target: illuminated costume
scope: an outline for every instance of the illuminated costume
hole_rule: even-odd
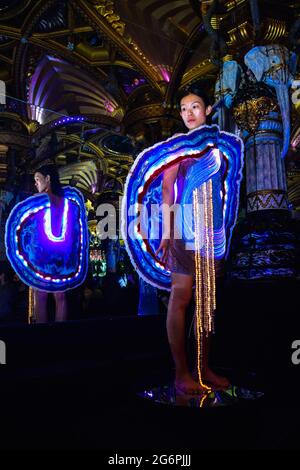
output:
[[[70,187],[64,187],[63,192],[63,208],[60,221],[54,220],[48,195],[43,193],[32,196],[16,205],[11,212],[6,224],[5,240],[7,255],[14,269],[22,281],[31,287],[40,290],[50,292],[66,291],[80,285],[85,279],[88,267],[88,231],[83,197],[79,191]],[[58,232],[51,229],[58,226]]]
[[[195,274],[195,255],[194,246],[189,249],[184,239],[174,237],[174,227],[171,234],[168,256],[168,259],[166,267],[173,273],[192,275]],[[223,190],[222,185],[221,172],[225,170],[225,163],[223,160],[223,164],[218,172],[212,176],[212,188],[213,210],[213,224],[214,230],[223,230],[223,224],[222,207],[220,193]],[[190,177],[193,170],[191,167],[197,163],[197,158],[188,158],[179,164],[176,181],[177,189],[177,197],[175,203],[181,205],[185,184]],[[222,262],[215,262],[215,267],[218,267],[218,273],[221,274]],[[203,197],[201,197],[201,207],[204,205]]]
[[[213,258],[221,259],[228,254],[230,239],[237,215],[239,199],[239,187],[242,176],[243,158],[243,143],[239,137],[219,130],[218,126],[204,125],[185,134],[178,134],[143,151],[137,158],[127,177],[122,208],[122,234],[132,262],[141,277],[156,287],[170,289],[171,280],[169,267],[173,272],[195,273],[193,256],[195,249],[185,254],[186,242],[195,242],[196,229],[194,207],[195,189],[198,189],[198,205],[201,209],[201,215],[212,218],[212,222],[206,230],[213,230]],[[182,211],[181,216],[175,215],[175,231],[181,223],[182,240],[171,240],[168,266],[164,266],[155,254],[160,242],[162,231],[162,213],[159,209],[162,202],[162,188],[163,172],[175,164],[179,164],[175,193],[175,199]],[[208,214],[210,204],[214,205],[212,214]],[[201,236],[207,238],[208,234],[203,232],[203,226]],[[202,250],[208,247],[206,242]]]
[[[184,134],[179,134],[144,151],[138,156],[127,178],[122,208],[123,222],[122,233],[131,259],[136,269],[145,280],[158,287],[166,289],[171,288],[171,272],[190,274],[195,275],[196,296],[195,323],[197,342],[197,366],[199,383],[203,391],[211,388],[202,381],[203,335],[208,336],[213,329],[213,316],[216,306],[216,273],[218,266],[229,250],[229,243],[237,215],[239,198],[239,187],[242,175],[243,157],[243,143],[237,136],[220,131],[218,127],[203,125]],[[162,186],[163,172],[178,164],[177,178],[174,185],[174,225],[171,221],[171,238],[169,244],[167,265],[163,265],[156,255],[162,236],[162,227],[169,233],[166,227],[166,209],[170,210],[170,206],[161,207],[163,196]]]

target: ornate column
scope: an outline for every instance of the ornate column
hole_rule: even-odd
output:
[[[4,241],[5,224],[14,198],[18,199],[17,186],[21,183],[17,179],[16,169],[17,165],[22,158],[26,154],[30,144],[27,125],[23,120],[21,116],[16,113],[7,111],[0,112],[1,129],[0,130],[0,216],[0,260],[6,260]]]
[[[234,101],[233,114],[237,124],[242,131],[245,147],[246,205],[246,218],[238,224],[232,246],[230,277],[239,279],[284,278],[296,276],[296,257],[295,234],[291,225],[291,214],[288,200],[285,165],[282,157],[283,137],[283,130],[282,119],[276,98],[268,87],[261,83],[249,83],[240,88]]]
[[[264,93],[262,86],[259,90],[258,84],[253,86],[242,89],[238,92],[234,109],[233,114],[237,124],[243,131],[243,135],[245,147],[246,183],[247,211],[248,214],[258,211],[273,210],[288,210],[288,205],[286,179],[284,161],[281,157],[281,151],[283,138],[282,133],[282,125],[277,102],[273,97],[267,95],[267,89]],[[251,98],[248,97],[251,92],[253,93]],[[259,97],[260,91],[263,95]]]
[[[7,175],[7,170],[8,166],[7,159],[7,153],[9,149],[10,148],[6,145],[0,144],[0,185],[3,186],[6,181]]]
[[[5,210],[10,201],[12,197],[11,193],[5,189],[4,189],[7,176],[7,169],[8,165],[7,160],[7,153],[9,149],[7,145],[0,144],[0,260],[5,260],[5,252],[4,237],[6,217],[4,216]]]

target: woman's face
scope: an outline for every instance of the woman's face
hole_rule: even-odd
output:
[[[38,192],[40,193],[44,192],[48,192],[50,188],[50,177],[49,175],[45,176],[42,174],[38,172],[36,172],[34,176],[35,184],[35,186]]]
[[[180,106],[181,109],[180,114],[186,127],[190,130],[194,129],[204,124],[205,124],[207,115],[211,113],[211,106],[206,107],[202,98],[194,94],[189,94],[181,99]]]

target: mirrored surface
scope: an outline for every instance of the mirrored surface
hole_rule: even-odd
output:
[[[200,408],[211,408],[228,406],[232,406],[241,403],[247,403],[245,402],[256,400],[264,396],[263,392],[255,391],[233,385],[225,390],[211,390],[210,392],[199,395],[192,395],[180,393],[177,393],[173,384],[168,384],[141,391],[143,392],[138,393],[139,397],[161,404],[176,406],[180,406]]]

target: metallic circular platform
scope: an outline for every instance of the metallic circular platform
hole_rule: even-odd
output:
[[[152,401],[156,403],[168,405],[201,408],[211,408],[229,406],[240,404],[259,399],[264,395],[262,392],[250,390],[240,387],[234,386],[234,385],[225,390],[213,390],[207,393],[204,393],[200,395],[192,395],[177,393],[173,384],[167,384],[169,385],[158,386],[138,393],[139,397]]]

